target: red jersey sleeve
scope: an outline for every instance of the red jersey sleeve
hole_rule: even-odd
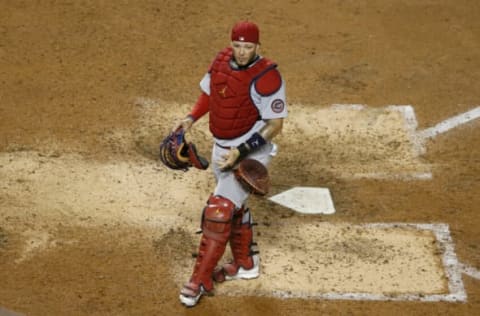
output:
[[[202,93],[193,107],[189,115],[190,116],[192,117],[195,122],[199,119],[209,111],[209,97],[206,93]]]

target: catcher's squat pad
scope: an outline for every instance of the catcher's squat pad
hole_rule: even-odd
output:
[[[328,293],[357,293],[392,296],[399,295],[432,295],[448,293],[448,281],[442,263],[442,255],[434,233],[428,230],[411,227],[394,226],[382,228],[347,224],[334,224],[328,223],[284,225],[279,222],[268,226],[260,225],[255,228],[262,232],[256,239],[259,245],[261,261],[261,275],[259,279],[244,281],[226,282],[216,287],[217,295],[313,297]],[[189,273],[190,265],[178,264],[187,268],[177,272],[179,282]],[[294,235],[298,238],[281,238]]]

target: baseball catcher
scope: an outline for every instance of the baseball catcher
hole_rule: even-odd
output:
[[[269,185],[267,167],[271,160],[277,154],[277,146],[272,142],[273,138],[281,132],[284,120],[287,116],[287,108],[285,98],[285,85],[275,62],[260,55],[259,27],[252,22],[242,21],[234,25],[231,34],[231,45],[220,51],[214,59],[200,82],[201,95],[187,116],[179,120],[172,130],[188,130],[198,120],[208,114],[210,132],[213,136],[212,167],[216,182],[214,192],[209,198],[203,210],[200,225],[202,232],[198,253],[191,276],[181,290],[179,297],[181,303],[189,307],[194,306],[204,294],[212,293],[215,282],[240,279],[251,279],[259,277],[260,273],[259,255],[253,237],[253,226],[252,213],[246,204],[251,193],[263,195],[267,194]],[[161,154],[162,161],[171,168],[187,170],[190,165],[202,168],[206,166],[191,145],[186,145],[183,137],[173,134],[162,143]],[[222,265],[218,265],[229,243],[233,259]]]

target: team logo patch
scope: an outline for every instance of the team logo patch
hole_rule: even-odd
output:
[[[275,99],[271,104],[272,111],[276,113],[281,113],[284,109],[285,105],[283,101],[284,100],[279,99]]]
[[[223,89],[219,90],[218,92],[224,99],[226,96],[226,94],[227,86],[224,86]]]

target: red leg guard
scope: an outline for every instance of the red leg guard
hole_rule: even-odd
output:
[[[218,282],[223,282],[227,278],[232,277],[238,274],[238,278],[253,278],[258,276],[258,267],[254,266],[259,263],[254,261],[254,257],[258,252],[253,250],[252,247],[257,245],[253,241],[253,235],[251,215],[248,209],[246,210],[243,208],[233,215],[232,233],[229,240],[233,258],[232,262],[225,264],[221,267],[217,268],[214,273],[214,279]],[[240,267],[244,270],[250,270],[256,267],[256,272],[246,273],[243,270],[241,274],[239,272]]]
[[[217,196],[212,196],[209,200],[207,205],[203,212],[202,223],[203,234],[201,240],[198,255],[190,281],[181,292],[189,295],[189,292],[195,293],[199,291],[201,286],[208,292],[213,289],[212,275],[214,269],[224,252],[231,233],[232,223],[232,218],[235,208],[234,204],[230,201],[224,198]]]
[[[256,254],[257,252],[252,250],[252,246],[257,245],[253,241],[253,234],[251,218],[250,211],[242,208],[239,212],[234,215],[232,227],[232,233],[230,237],[230,245],[234,260],[235,264],[246,269],[251,269],[253,265],[252,255]],[[244,215],[248,216],[246,222],[243,222]]]

